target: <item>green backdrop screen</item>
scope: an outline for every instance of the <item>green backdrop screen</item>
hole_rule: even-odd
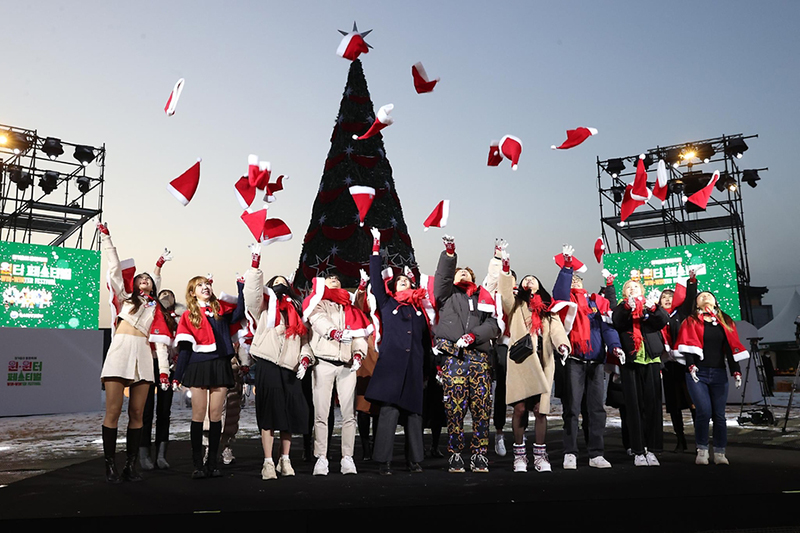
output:
[[[695,269],[698,282],[698,291],[708,291],[714,294],[722,310],[736,320],[741,320],[740,305],[734,251],[732,240],[711,243],[663,248],[604,255],[603,260],[604,267],[617,276],[615,286],[618,298],[622,298],[622,286],[629,279],[639,279],[645,287],[646,295],[652,289],[674,289],[677,281],[688,277],[690,269]]]
[[[95,251],[10,242],[2,241],[0,245],[0,290],[3,306],[0,310],[0,327],[56,328],[69,329],[96,329],[98,325],[100,282],[100,251]]]

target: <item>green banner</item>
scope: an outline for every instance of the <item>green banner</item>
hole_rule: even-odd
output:
[[[646,295],[652,289],[673,289],[679,280],[688,278],[690,270],[695,270],[698,282],[698,291],[708,291],[714,294],[721,309],[735,320],[741,320],[740,304],[734,250],[732,240],[711,243],[636,251],[614,254],[604,254],[603,259],[603,266],[617,276],[615,283],[618,299],[622,297],[622,286],[628,279],[637,279],[644,285]]]
[[[98,329],[100,282],[100,251],[95,251],[0,241],[0,289],[3,307],[0,311],[0,327],[58,328],[73,329]]]

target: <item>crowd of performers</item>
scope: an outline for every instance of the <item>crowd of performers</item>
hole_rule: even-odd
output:
[[[590,468],[611,468],[603,453],[607,405],[620,408],[624,445],[636,466],[658,466],[663,446],[662,387],[677,440],[676,452],[688,449],[681,410],[692,409],[698,465],[727,464],[725,410],[730,372],[737,388],[741,385],[740,360],[748,357],[731,318],[720,309],[713,294],[699,291],[692,272],[683,300],[671,289],[647,292],[638,280],[625,281],[619,301],[614,289],[614,276],[604,270],[604,287],[591,295],[573,266],[573,247],[563,246],[559,271],[551,293],[535,275],[516,276],[504,241],[497,239],[484,281],[479,285],[471,268],[459,266],[453,237],[446,236],[434,277],[382,268],[379,230],[373,229],[373,253],[354,293],[344,290],[335,271],[314,280],[311,292],[302,300],[285,276],[275,276],[264,282],[258,245],[251,248],[251,267],[238,282],[238,296],[216,295],[210,278],[197,275],[187,283],[184,308],[169,289],[159,291],[161,266],[172,257],[165,251],[151,274],[139,273],[126,285],[120,261],[105,224],[97,224],[109,265],[109,286],[118,305],[114,335],[101,374],[106,393],[106,411],[102,429],[107,481],[141,480],[139,469],[166,468],[171,395],[179,386],[191,390],[192,479],[220,476],[219,462],[232,462],[232,436],[236,432],[243,380],[254,367],[255,408],[264,454],[262,479],[295,475],[290,459],[292,435],[303,435],[304,460],[315,461],[313,475],[328,475],[334,399],[338,398],[342,420],[340,473],[356,475],[355,450],[357,429],[361,436],[362,460],[378,461],[380,474],[391,475],[396,426],[404,425],[406,468],[422,473],[424,428],[431,429],[430,457],[445,457],[439,446],[442,427],[447,429],[446,449],[449,472],[489,472],[490,422],[494,418],[496,454],[506,456],[505,426],[507,406],[512,407],[513,471],[527,472],[531,456],[535,472],[552,471],[547,449],[547,416],[552,414],[552,397],[560,398],[563,408],[563,470],[577,469],[579,454],[579,416]],[[119,474],[114,458],[124,387],[130,388],[125,467]],[[532,411],[534,441],[529,455],[525,434]],[[469,409],[473,425],[470,442],[465,441],[464,417]],[[150,439],[156,402],[155,465]],[[713,418],[713,455],[709,455],[709,425]],[[277,460],[273,455],[276,431],[280,442]]]

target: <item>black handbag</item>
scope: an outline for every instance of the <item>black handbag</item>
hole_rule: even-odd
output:
[[[509,358],[516,363],[521,363],[534,352],[531,335],[527,334],[514,343],[509,349]]]

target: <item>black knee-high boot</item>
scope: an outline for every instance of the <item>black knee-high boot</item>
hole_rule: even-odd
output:
[[[126,463],[122,473],[123,480],[138,482],[143,479],[137,470],[137,462],[142,433],[142,428],[135,428],[137,429],[128,428],[126,438]]]
[[[203,447],[202,443],[203,431],[203,422],[190,421],[190,435],[192,454],[193,471],[191,477],[194,479],[200,479],[206,477],[203,461]]]
[[[217,467],[218,452],[220,444],[222,429],[222,424],[221,420],[216,422],[210,422],[209,426],[208,443],[209,441],[208,458],[206,468],[206,472],[209,477],[220,477],[221,474]]]
[[[105,461],[106,480],[110,483],[115,484],[121,483],[121,479],[117,470],[115,462],[115,453],[117,436],[118,432],[117,428],[110,428],[103,425],[102,430],[103,449],[104,453]]]

